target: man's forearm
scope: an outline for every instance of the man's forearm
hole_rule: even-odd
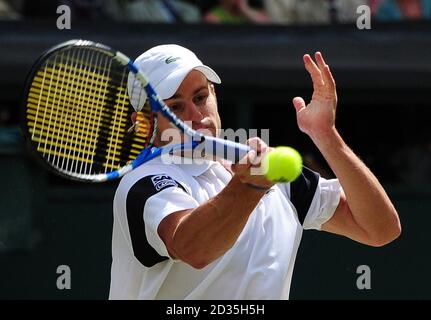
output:
[[[400,224],[397,212],[383,188],[375,176],[345,143],[337,131],[334,129],[323,136],[312,137],[312,139],[323,155],[331,168],[339,180],[344,190],[349,208],[355,221],[368,235],[373,242],[378,244],[387,242],[387,239],[392,239],[399,234]]]
[[[242,231],[251,213],[265,193],[265,190],[256,190],[245,185],[234,177],[226,187],[216,196],[200,206],[190,211],[183,217],[174,233],[172,242],[174,254],[180,259],[197,268],[202,268],[222,255],[232,247]]]

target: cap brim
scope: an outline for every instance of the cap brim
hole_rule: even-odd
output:
[[[133,72],[129,72],[128,79],[128,83],[127,87],[129,99],[132,106],[135,110],[136,111],[140,111],[144,105],[147,99],[147,95],[145,89],[143,88],[141,83],[138,80],[137,81]]]
[[[198,66],[194,68],[194,69],[199,71],[203,73],[209,81],[219,84],[221,83],[221,79],[220,78],[214,70],[209,67],[205,65],[201,65],[203,66]]]

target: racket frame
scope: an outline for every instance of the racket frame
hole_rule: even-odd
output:
[[[155,125],[156,119],[155,114],[158,113],[165,117],[186,135],[191,138],[191,141],[184,143],[167,145],[161,148],[153,147],[149,149],[149,143],[134,160],[117,170],[105,173],[95,174],[81,174],[70,172],[65,172],[42,157],[40,153],[35,148],[27,121],[27,99],[23,99],[23,104],[21,118],[21,129],[26,141],[26,147],[31,150],[31,154],[36,161],[52,172],[65,178],[77,181],[92,182],[103,182],[116,179],[121,177],[140,165],[156,157],[160,156],[164,153],[171,153],[188,149],[194,149],[199,146],[211,151],[211,154],[218,155],[235,163],[250,151],[250,147],[245,145],[211,136],[206,136],[201,133],[194,130],[188,126],[174,114],[154,90],[147,78],[147,77],[131,59],[122,53],[102,44],[91,41],[75,39],[61,43],[47,50],[36,60],[27,77],[23,95],[26,98],[30,90],[35,76],[40,69],[40,66],[53,54],[61,50],[66,50],[73,47],[91,47],[92,50],[100,50],[101,53],[107,54],[129,70],[142,85],[146,92],[147,96],[152,112],[151,124]],[[155,137],[154,127],[151,128],[152,134],[150,141]]]

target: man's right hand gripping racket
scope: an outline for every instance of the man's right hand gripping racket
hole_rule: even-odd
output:
[[[220,157],[236,162],[247,154],[250,150],[249,146],[210,136],[206,136],[192,129],[176,117],[154,90],[147,78],[127,56],[104,45],[84,40],[71,40],[51,48],[38,59],[28,76],[24,99],[23,127],[25,136],[31,151],[52,171],[68,179],[91,182],[102,182],[118,178],[142,164],[166,152],[171,153],[180,150],[200,148],[200,152]],[[277,170],[272,170],[271,180],[283,182],[291,181],[300,174],[302,166],[290,152],[273,151],[269,169],[277,165]],[[186,135],[190,137],[190,142],[179,144],[171,144],[159,149],[153,146],[157,125],[155,113],[161,114]],[[130,103],[128,91],[128,81],[129,73],[133,74],[147,94],[147,102],[137,115],[141,129],[133,133],[127,131],[132,125],[131,115],[134,110]],[[284,163],[285,173],[295,171],[294,175],[282,173]]]

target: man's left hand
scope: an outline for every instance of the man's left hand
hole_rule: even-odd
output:
[[[300,129],[314,140],[324,136],[331,131],[335,129],[335,119],[337,100],[336,86],[329,67],[325,62],[321,53],[317,52],[315,55],[316,62],[315,63],[308,53],[303,58],[306,70],[308,71],[312,79],[313,85],[313,95],[310,103],[306,105],[303,98],[297,96],[292,100],[297,113],[297,122]]]

